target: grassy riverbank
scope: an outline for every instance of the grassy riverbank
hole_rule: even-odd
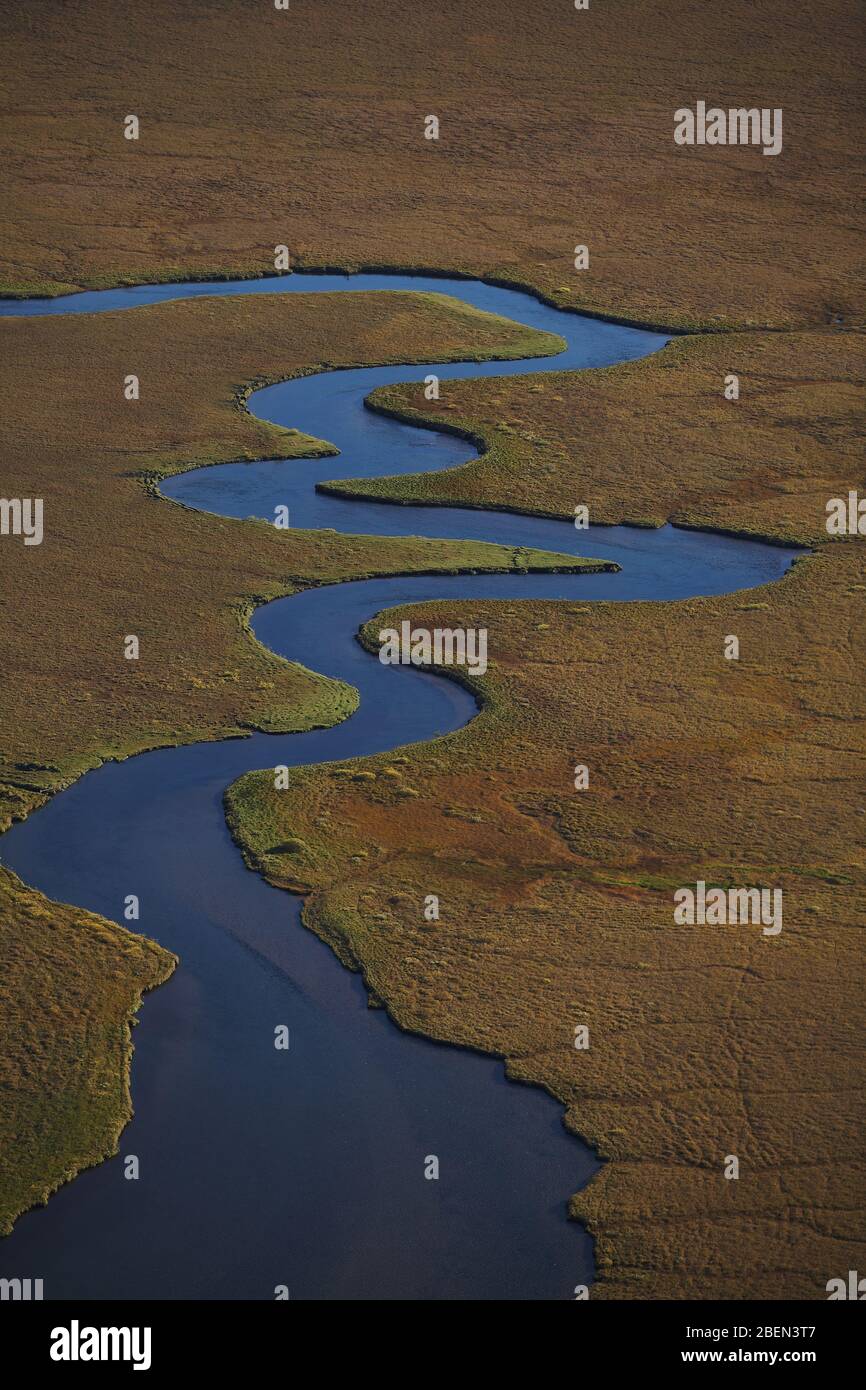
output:
[[[77,1173],[116,1152],[118,1137],[133,1112],[128,1078],[132,1056],[131,1027],[143,993],[162,983],[173,971],[176,958],[148,938],[134,935],[92,913],[53,902],[22,883],[14,874],[0,867],[0,1014],[3,1023],[0,1053],[0,1089],[4,1099],[0,1115],[0,1236],[9,1232],[18,1213],[46,1201],[53,1191]]]
[[[854,1268],[861,1237],[862,1003],[859,904],[866,884],[862,667],[866,548],[860,540],[828,541],[824,504],[857,481],[864,352],[861,338],[822,334],[689,339],[648,360],[592,373],[450,383],[440,403],[420,403],[415,387],[389,388],[375,397],[406,418],[443,419],[491,445],[489,454],[453,472],[345,488],[364,495],[503,506],[563,515],[585,499],[596,519],[658,522],[667,518],[817,545],[779,584],[675,604],[441,604],[388,614],[424,626],[487,626],[494,660],[476,687],[485,707],[475,723],[438,742],[354,763],[294,770],[288,792],[251,773],[227,793],[228,820],[249,861],[277,885],[310,892],[304,918],[365,980],[402,1027],[503,1055],[509,1076],[544,1086],[564,1103],[567,1124],[610,1161],[570,1208],[595,1234],[600,1275],[593,1298],[823,1298],[833,1270]],[[674,888],[696,882],[782,886],[786,925],[775,939],[754,926],[676,928],[671,917]],[[723,399],[726,368],[741,374],[741,400]],[[575,763],[590,767],[590,790],[573,789]],[[440,896],[441,920],[424,920],[426,894]],[[724,637],[739,635],[740,661],[723,659]],[[576,1024],[589,1025],[590,1049],[574,1050]],[[728,1154],[742,1163],[737,1183],[722,1176]],[[365,633],[373,647],[381,614]]]
[[[254,419],[241,404],[245,385],[337,365],[417,359],[421,350],[437,359],[554,351],[558,341],[438,297],[364,295],[174,303],[128,313],[0,321],[6,389],[4,495],[44,498],[45,540],[38,547],[5,537],[0,556],[8,619],[0,636],[6,724],[0,761],[0,825],[21,816],[90,766],[149,747],[223,735],[252,727],[289,730],[334,722],[355,706],[352,691],[277,658],[250,639],[246,624],[251,605],[308,584],[391,573],[512,568],[512,552],[470,543],[340,536],[325,532],[279,532],[270,525],[207,517],[155,497],[145,484],[183,468],[224,460],[300,456],[320,448],[304,437]],[[125,400],[124,378],[133,368],[140,381],[140,400]],[[124,636],[139,636],[139,660],[124,659]],[[556,561],[531,554],[520,562],[548,567]]]
[[[326,489],[337,495],[410,503],[506,508],[570,518],[576,504],[587,504],[592,522],[658,525],[669,519],[679,524],[808,545],[826,543],[826,501],[847,492],[862,475],[862,403],[866,380],[866,342],[861,334],[826,332],[745,334],[677,337],[653,357],[590,372],[541,374],[519,379],[473,379],[443,383],[440,401],[428,402],[417,384],[382,387],[371,394],[370,406],[414,423],[463,431],[480,444],[484,456],[453,470],[396,478],[336,481]],[[732,373],[738,378],[739,399],[727,400],[724,386]]]
[[[486,705],[472,725],[435,742],[355,762],[293,770],[289,791],[275,792],[267,774],[246,775],[227,792],[228,820],[250,863],[278,886],[311,891],[304,920],[355,967],[401,1027],[504,1056],[509,1077],[544,1086],[564,1103],[567,1124],[610,1161],[571,1207],[597,1237],[598,1280],[593,1298],[822,1298],[833,1271],[855,1268],[862,1228],[862,1029],[860,906],[866,881],[861,827],[866,702],[854,674],[864,655],[860,620],[866,583],[866,548],[839,544],[801,563],[780,583],[740,594],[669,604],[442,603],[388,613],[424,626],[486,626],[496,655],[486,676],[475,683]],[[700,879],[721,884],[770,884],[784,889],[784,929],[775,939],[756,926],[675,927],[672,916],[673,890]],[[578,761],[590,767],[590,790],[575,791],[572,770]],[[740,662],[723,660],[723,638],[740,635]],[[740,1160],[740,1181],[726,1181],[723,1166],[731,1153]],[[424,920],[427,894],[439,896],[440,920]],[[575,1026],[589,1026],[590,1049],[575,1051]],[[365,634],[372,647],[382,620],[377,616]]]
[[[80,285],[272,272],[274,245],[288,244],[294,265],[439,269],[487,275],[534,287],[557,303],[656,324],[713,327],[863,322],[862,213],[855,195],[862,29],[856,0],[827,0],[818,11],[779,0],[731,0],[722,6],[618,0],[577,12],[569,0],[533,0],[533,4],[446,0],[414,9],[410,24],[397,0],[368,0],[357,6],[243,4],[238,0],[214,0],[205,10],[162,0],[127,8],[102,0],[42,12],[35,32],[26,10],[9,7],[0,19],[7,74],[5,130],[8,197],[0,281],[7,293],[58,293]],[[766,158],[759,148],[686,148],[674,145],[674,111],[700,97],[722,106],[783,108],[784,151]],[[140,139],[125,140],[122,121],[130,111],[140,117]],[[589,270],[574,270],[576,244],[590,247]],[[439,141],[423,138],[429,113],[440,120]]]
[[[274,656],[253,639],[247,622],[252,605],[307,585],[382,574],[582,567],[571,557],[471,543],[279,532],[269,525],[207,517],[154,496],[152,480],[185,467],[221,460],[310,453],[311,440],[255,420],[241,407],[246,385],[341,363],[408,360],[431,351],[436,358],[551,351],[558,342],[439,297],[367,294],[330,300],[299,297],[172,304],[125,314],[0,321],[6,399],[3,495],[43,497],[45,538],[37,547],[5,535],[0,550],[4,619],[0,639],[3,733],[0,751],[0,827],[22,818],[89,768],[153,747],[234,735],[253,728],[288,731],[332,724],[355,708],[354,690]],[[3,870],[0,874],[0,946],[7,962],[0,991],[4,1103],[0,1111],[0,1229],[78,1170],[110,1153],[129,1114],[129,1024],[141,993],[170,974],[172,959],[164,950],[96,917],[47,900]],[[141,399],[124,399],[124,376],[133,369],[140,379]],[[123,657],[127,633],[141,640],[138,661]]]
[[[0,293],[18,296],[128,283],[273,273],[274,246],[287,244],[293,266],[427,268],[526,285],[558,305],[656,325],[708,329],[649,361],[589,374],[451,383],[437,407],[408,387],[377,394],[379,407],[459,427],[490,446],[483,460],[449,474],[357,486],[364,495],[568,514],[584,501],[597,521],[678,522],[816,543],[821,552],[765,591],[671,605],[438,604],[430,620],[490,624],[498,659],[478,687],[486,710],[469,728],[405,756],[365,760],[360,782],[327,768],[298,772],[278,803],[254,777],[230,790],[229,817],[250,858],[276,883],[309,887],[308,923],[354,963],[402,1026],[504,1055],[510,1075],[546,1086],[566,1105],[567,1123],[612,1160],[572,1208],[596,1233],[601,1280],[592,1297],[815,1297],[861,1259],[862,1161],[856,1156],[859,903],[863,886],[862,542],[826,543],[824,503],[864,483],[856,448],[863,356],[862,210],[856,201],[863,33],[855,0],[799,8],[783,0],[734,0],[723,6],[612,0],[579,12],[565,0],[526,4],[452,0],[406,13],[391,0],[348,6],[151,3],[141,8],[87,0],[70,6],[2,12],[5,203]],[[157,499],[148,484],[163,473],[212,461],[305,454],[311,442],[253,420],[239,408],[247,385],[335,364],[529,351],[524,334],[440,302],[347,296],[175,304],[124,315],[0,323],[5,376],[2,496],[45,496],[46,540],[39,548],[0,543],[3,707],[0,826],[28,813],[89,766],[160,744],[336,721],[352,705],[352,691],[264,652],[246,629],[251,605],[310,582],[515,562],[463,543],[279,534],[266,525],[203,517]],[[172,968],[167,955],[108,924],[45,899],[0,872],[0,943],[12,962],[0,983],[5,1018],[0,1227],[74,1171],[110,1151],[127,1114],[128,1023],[140,993]],[[702,875],[785,884],[785,930],[770,940],[750,929],[673,929],[670,890]],[[784,152],[674,146],[673,111],[698,100],[784,109]],[[442,920],[426,924],[417,905],[422,892],[441,893]],[[591,791],[573,791],[575,762],[591,765]],[[740,662],[720,658],[727,632],[741,635]],[[123,377],[140,375],[142,400],[124,402]],[[123,660],[123,636],[140,635],[140,661]],[[720,1177],[728,1153],[742,1158],[738,1183]],[[574,1025],[589,1023],[591,1049],[574,1051]],[[740,375],[740,401],[723,400],[726,373]],[[122,138],[126,112],[140,116],[140,140]],[[438,143],[422,138],[431,109],[442,122]],[[589,246],[589,270],[574,269],[575,245]]]

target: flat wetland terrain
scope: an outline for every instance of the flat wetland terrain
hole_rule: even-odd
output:
[[[402,293],[323,297],[301,296],[176,303],[123,313],[0,321],[0,341],[7,401],[4,425],[3,495],[44,497],[46,536],[39,547],[7,535],[0,546],[2,741],[0,757],[0,826],[6,828],[91,767],[150,748],[260,729],[284,732],[334,724],[356,708],[353,689],[280,659],[253,639],[247,623],[253,605],[309,585],[384,574],[582,567],[574,558],[470,542],[340,536],[326,532],[277,531],[272,525],[205,516],[156,496],[155,480],[180,469],[221,460],[333,452],[333,448],[255,420],[242,405],[248,384],[353,362],[544,353],[557,349],[557,340],[438,297]],[[143,990],[160,982],[173,968],[169,952],[65,905],[53,916],[45,900],[0,866],[4,1104],[0,1113],[0,1227],[82,1167],[110,1153],[130,1112],[128,1019]],[[142,386],[139,401],[124,398],[124,376],[133,364]],[[124,638],[139,637],[139,660],[125,659]]]
[[[387,614],[422,627],[487,626],[493,660],[478,686],[485,707],[474,723],[438,742],[353,763],[294,770],[289,791],[275,792],[269,774],[248,774],[227,793],[230,824],[254,864],[274,883],[312,891],[304,919],[353,962],[403,1027],[502,1054],[510,1076],[545,1086],[567,1106],[567,1123],[611,1161],[571,1205],[598,1237],[596,1297],[789,1298],[822,1296],[814,1272],[855,1258],[862,1173],[860,1072],[864,1015],[860,973],[863,867],[864,694],[851,669],[864,658],[862,638],[850,646],[866,590],[866,556],[861,545],[839,545],[798,564],[784,580],[759,590],[674,604],[448,603]],[[673,926],[672,892],[699,879],[720,885],[771,884],[784,889],[785,923],[779,938],[763,936],[760,926]],[[577,761],[590,767],[590,791],[576,793],[572,773]],[[440,921],[425,922],[422,905],[430,892],[440,897]],[[725,1181],[721,1168],[728,1153],[740,1158],[740,1181]],[[740,662],[724,661],[723,637],[740,636]],[[576,1025],[590,1027],[590,1049],[574,1050]],[[382,620],[376,617],[365,633],[372,649]]]
[[[372,392],[370,405],[416,423],[462,429],[486,445],[484,458],[453,470],[393,479],[336,482],[329,490],[337,494],[409,503],[509,507],[532,513],[569,517],[578,503],[588,505],[592,522],[659,526],[663,521],[807,545],[826,543],[826,500],[846,494],[861,471],[863,398],[866,387],[866,341],[862,335],[830,330],[782,334],[692,335],[676,338],[653,357],[590,372],[543,374],[519,380],[470,380],[450,383],[445,399],[428,403],[418,385],[399,385]],[[739,400],[727,400],[722,388],[730,372],[742,382]]]
[[[482,0],[440,0],[407,13],[393,0],[293,6],[286,12],[216,0],[203,13],[163,0],[125,9],[105,0],[40,13],[37,36],[27,11],[8,9],[1,19],[10,115],[4,142],[13,195],[5,213],[0,281],[9,292],[61,293],[77,286],[270,271],[275,244],[287,244],[295,265],[442,269],[497,276],[536,287],[559,303],[672,326],[863,322],[863,278],[856,173],[863,29],[856,0],[825,0],[819,11],[784,0],[732,0],[720,6],[665,0],[614,0],[578,13],[569,0],[490,4]],[[768,158],[755,148],[682,148],[673,143],[673,112],[702,94],[722,107],[765,106],[784,109],[784,150]],[[131,111],[142,121],[138,142],[123,139],[123,118]],[[590,246],[590,270],[574,272],[574,245]],[[440,118],[440,140],[423,139],[425,117]]]
[[[471,681],[482,710],[467,727],[434,742],[345,764],[293,769],[287,792],[253,772],[226,791],[228,822],[251,867],[279,886],[309,893],[304,920],[354,967],[401,1027],[504,1057],[509,1077],[546,1088],[563,1104],[566,1124],[608,1160],[570,1209],[596,1236],[597,1298],[826,1298],[825,1282],[862,1261],[864,773],[864,540],[827,536],[826,501],[863,489],[864,296],[855,157],[863,31],[852,0],[812,8],[742,0],[721,7],[625,0],[579,13],[559,0],[497,6],[452,1],[406,13],[385,0],[332,8],[119,6],[92,0],[58,12],[3,12],[6,198],[0,291],[18,297],[127,283],[273,273],[274,246],[287,244],[294,267],[416,267],[525,285],[558,306],[689,331],[653,357],[602,370],[446,382],[437,402],[413,384],[377,390],[371,407],[477,440],[480,458],[450,472],[334,484],[344,496],[567,516],[586,503],[594,523],[676,524],[811,546],[777,584],[672,603],[452,602],[390,612],[386,623],[490,630],[490,670]],[[45,498],[45,543],[0,540],[0,830],[103,761],[171,743],[331,725],[356,708],[353,689],[267,652],[248,629],[255,605],[309,586],[377,575],[542,568],[576,562],[479,543],[294,531],[197,513],[157,496],[158,478],[207,463],[308,456],[331,446],[254,419],[243,406],[251,387],[331,366],[551,354],[551,338],[433,295],[344,293],[199,300],[98,315],[0,320],[5,409],[0,496]],[[130,1112],[130,1024],[141,997],[176,968],[170,952],[88,912],[51,902],[0,866],[0,1232],[77,1171],[112,1152]],[[674,146],[673,111],[703,96],[722,105],[784,107],[784,153]],[[784,888],[784,930],[673,925],[672,892],[695,881]],[[126,112],[140,115],[140,141],[122,138]],[[429,111],[441,119],[440,141],[422,138]],[[574,269],[575,244],[589,244],[590,270]],[[126,374],[140,377],[141,400],[124,399]],[[140,637],[140,660],[124,660],[125,635]],[[574,790],[575,764],[590,767],[590,789]],[[429,893],[440,896],[440,920],[422,916]],[[727,635],[739,636],[740,660],[723,658]],[[730,1154],[740,1157],[739,1182],[722,1177]],[[739,376],[740,399],[724,399],[727,374]],[[572,1045],[578,1025],[590,1030],[589,1050]],[[375,651],[380,615],[362,634]]]

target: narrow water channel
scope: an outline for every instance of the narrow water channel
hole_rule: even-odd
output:
[[[563,1299],[592,1278],[592,1242],[566,1215],[566,1200],[598,1166],[590,1152],[562,1128],[560,1107],[539,1091],[505,1082],[501,1062],[404,1034],[367,1003],[363,985],[300,922],[300,902],[247,871],[225,828],[221,797],[229,782],[252,768],[315,763],[371,753],[446,734],[472,718],[476,704],[462,686],[411,668],[385,668],[354,640],[360,624],[386,606],[436,598],[674,599],[750,587],[782,576],[796,552],[775,546],[677,529],[590,528],[505,513],[353,502],[316,492],[317,481],[454,467],[474,455],[466,441],[408,426],[364,409],[365,394],[386,382],[590,368],[645,355],[664,346],[664,336],[562,313],[518,292],[469,281],[367,274],[139,287],[43,300],[0,302],[0,316],[114,310],[200,295],[402,289],[435,291],[563,336],[568,346],[558,357],[505,363],[431,364],[325,373],[265,388],[249,404],[257,415],[329,440],[341,449],[339,458],[217,466],[172,478],[162,487],[166,497],[222,515],[273,517],[276,504],[288,505],[293,527],[330,527],[340,532],[478,539],[610,558],[623,567],[617,574],[412,577],[345,583],[278,600],[256,613],[255,634],[277,653],[357,686],[362,700],[356,715],[334,729],[164,749],[95,770],[1,838],[2,861],[48,895],[120,919],[126,893],[140,894],[142,931],[181,956],[177,973],[142,1004],[132,1074],[135,1117],[121,1138],[120,1156],[76,1177],[41,1209],[25,1214],[0,1247],[0,1276],[43,1278],[46,1297],[271,1299],[278,1283],[299,1299]],[[281,1021],[291,1027],[291,1051],[275,1052],[272,1028]],[[124,1180],[123,1155],[140,1157],[140,1181]],[[424,1180],[424,1158],[439,1156],[440,1181]]]

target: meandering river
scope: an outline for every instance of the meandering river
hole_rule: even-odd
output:
[[[441,292],[567,339],[558,357],[506,362],[360,368],[293,380],[258,391],[249,404],[256,415],[336,443],[340,458],[218,466],[174,477],[162,485],[165,496],[211,512],[273,519],[276,504],[288,505],[293,527],[329,527],[342,532],[477,539],[614,559],[622,573],[392,578],[320,588],[268,604],[255,615],[255,635],[280,655],[356,685],[362,698],[357,714],[333,729],[165,749],[92,771],[0,840],[3,862],[50,896],[119,919],[126,893],[141,896],[141,930],[181,956],[174,978],[143,1001],[131,1074],[135,1116],[120,1140],[120,1156],[78,1176],[41,1209],[25,1214],[0,1247],[0,1276],[43,1278],[46,1298],[272,1298],[277,1284],[299,1299],[564,1299],[593,1276],[591,1240],[565,1217],[566,1201],[597,1169],[592,1153],[562,1129],[560,1107],[539,1091],[506,1083],[501,1062],[401,1033],[380,1010],[368,1010],[364,987],[300,921],[300,902],[247,870],[226,829],[221,800],[226,785],[249,769],[314,763],[373,753],[448,733],[473,717],[475,701],[455,682],[410,668],[385,668],[354,640],[360,623],[387,606],[434,598],[674,599],[750,587],[781,577],[797,552],[776,546],[678,529],[590,528],[506,513],[354,502],[315,492],[319,480],[436,470],[471,459],[473,446],[454,436],[416,429],[363,408],[367,392],[388,382],[599,367],[657,351],[666,337],[558,311],[525,294],[472,281],[366,274],[148,286],[0,304],[1,315],[98,312],[204,295],[403,289]],[[291,1051],[275,1051],[272,1029],[279,1022],[291,1028]],[[139,1156],[140,1180],[124,1180],[123,1156]],[[423,1178],[427,1154],[440,1157],[440,1180]]]

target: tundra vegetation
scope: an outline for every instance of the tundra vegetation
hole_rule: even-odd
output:
[[[857,0],[824,0],[819,11],[784,0],[728,0],[724,5],[618,0],[577,12],[570,0],[443,0],[413,7],[410,23],[399,0],[370,0],[340,7],[215,0],[204,9],[161,0],[138,6],[88,0],[74,7],[43,7],[36,29],[26,8],[6,6],[0,19],[8,116],[3,123],[7,186],[0,287],[12,293],[62,293],[78,286],[274,272],[273,248],[286,244],[291,266],[426,268],[486,275],[532,286],[561,305],[678,327],[863,323],[862,211],[858,191],[862,18]],[[698,101],[726,110],[767,106],[784,111],[784,151],[774,159],[752,145],[683,147],[674,142],[675,112]],[[575,271],[575,245],[588,247],[589,269]],[[138,140],[123,138],[127,114],[138,117]],[[438,118],[438,140],[424,139],[429,114]]]
[[[437,360],[556,351],[557,340],[437,296],[350,294],[182,302],[115,314],[0,320],[0,346],[6,395],[2,467],[4,493],[44,499],[44,536],[31,548],[11,531],[0,539],[2,745],[0,749],[0,828],[5,829],[90,768],[153,747],[244,733],[252,728],[289,732],[338,722],[356,707],[354,690],[276,657],[253,639],[246,620],[256,604],[308,585],[389,573],[597,567],[570,557],[475,543],[346,536],[205,516],[156,496],[155,484],[169,473],[209,462],[334,452],[334,446],[255,420],[243,406],[248,385],[332,365],[414,359],[422,348]],[[0,1088],[0,1229],[78,1170],[112,1152],[129,1113],[129,1022],[143,991],[164,980],[174,965],[170,953],[86,912],[52,904],[0,866]],[[123,380],[131,363],[140,381],[140,399],[126,399]],[[139,660],[125,660],[125,638],[138,636]]]
[[[308,894],[304,918],[366,981],[400,1026],[502,1055],[509,1077],[542,1085],[563,1101],[566,1123],[609,1161],[569,1208],[597,1236],[597,1298],[826,1298],[827,1270],[855,1268],[862,1223],[862,913],[866,768],[863,611],[866,553],[857,523],[838,535],[828,525],[827,502],[862,474],[863,337],[830,329],[810,332],[686,336],[649,359],[592,372],[449,382],[435,402],[416,384],[378,389],[370,406],[435,429],[440,423],[478,440],[481,457],[449,472],[329,484],[333,492],[382,500],[501,507],[570,518],[578,498],[595,522],[705,527],[813,546],[779,584],[675,604],[438,603],[374,616],[362,636],[375,652],[382,628],[486,627],[495,637],[489,672],[469,680],[484,706],[474,723],[441,741],[360,762],[293,770],[287,791],[252,773],[227,792],[228,821],[249,862],[277,885]],[[672,909],[677,888],[700,880],[731,892],[742,884],[769,885],[787,903],[784,930],[768,935],[751,925],[678,925]],[[740,659],[723,659],[726,635],[738,634]],[[438,919],[424,915],[429,894],[439,898]],[[739,399],[724,394],[730,374],[738,376]],[[738,1157],[739,1178],[725,1177],[728,1156]],[[575,765],[589,770],[576,790]]]
[[[393,0],[333,7],[118,5],[88,0],[71,10],[3,10],[6,184],[1,290],[15,296],[152,280],[272,273],[274,246],[286,243],[291,266],[434,268],[525,284],[560,306],[700,331],[648,361],[596,373],[449,384],[437,404],[410,387],[377,393],[376,406],[465,429],[488,452],[454,474],[363,484],[364,495],[571,514],[588,503],[594,521],[679,522],[816,545],[782,582],[757,592],[671,604],[449,604],[387,615],[387,625],[490,628],[496,657],[475,683],[484,710],[468,728],[411,753],[300,771],[281,794],[253,775],[229,790],[227,812],[248,859],[277,884],[311,892],[305,915],[404,1027],[502,1054],[511,1077],[547,1086],[565,1105],[566,1123],[611,1160],[571,1208],[598,1235],[599,1297],[824,1297],[827,1278],[857,1267],[863,1166],[855,1148],[863,876],[862,540],[826,533],[826,501],[864,487],[855,451],[864,303],[855,149],[863,39],[855,0],[830,0],[817,12],[779,0],[591,6],[446,0],[405,17]],[[267,655],[244,630],[250,605],[305,583],[490,560],[451,543],[332,538],[198,516],[154,499],[141,480],[214,459],[303,454],[311,447],[236,411],[239,387],[321,364],[503,350],[504,333],[401,298],[404,310],[339,298],[339,307],[294,300],[290,349],[284,309],[267,300],[177,305],[119,316],[2,325],[8,353],[6,498],[53,497],[70,515],[36,547],[17,541],[7,614],[4,816],[24,815],[88,766],[162,742],[335,720],[352,707],[353,693]],[[13,1051],[5,1073],[2,1143],[25,1180],[0,1182],[4,1219],[110,1148],[126,1113],[127,1020],[139,993],[171,969],[171,959],[114,927],[44,900],[4,875],[3,934],[22,963],[3,982],[12,1025],[31,1010],[41,1047]],[[694,882],[784,888],[785,930],[675,925],[672,892]],[[784,151],[770,159],[752,144],[705,149],[675,143],[674,112],[702,100],[726,110],[759,105],[784,112]],[[92,1011],[83,1058],[66,1044],[76,1001],[60,985],[71,928],[80,934],[80,998]],[[34,1123],[36,1096],[70,1079],[74,1124],[58,1102]],[[154,663],[114,661],[129,630],[142,633]],[[120,370],[150,383],[133,417],[121,403]],[[87,1060],[113,1084],[109,1104],[84,1083]],[[740,660],[721,658],[727,633],[740,635]],[[433,92],[439,139],[423,139]],[[23,1115],[24,1140],[6,1146],[15,1113]],[[364,634],[372,651],[385,620],[377,614]],[[722,1177],[729,1154],[740,1156],[739,1179]],[[740,376],[739,400],[722,395],[729,374]],[[428,895],[440,897],[439,921],[423,916]],[[574,764],[589,768],[589,787],[575,789]],[[131,110],[139,139],[123,139]]]
[[[595,1298],[823,1298],[831,1271],[853,1269],[862,1235],[862,898],[866,699],[861,682],[866,549],[855,542],[826,545],[776,584],[745,593],[669,604],[439,603],[376,614],[363,635],[374,652],[382,625],[486,627],[496,637],[488,673],[471,681],[484,706],[474,723],[440,741],[358,761],[292,770],[288,789],[276,792],[268,775],[250,774],[228,789],[228,820],[251,865],[280,887],[309,893],[304,918],[363,977],[401,1027],[501,1055],[511,1078],[544,1086],[564,1103],[566,1124],[609,1161],[570,1207],[597,1237]],[[753,925],[678,926],[671,907],[678,886],[699,880],[726,888],[755,883],[785,892],[784,930],[769,936]],[[742,642],[739,661],[724,661],[721,636],[736,629]],[[590,769],[587,790],[574,789],[577,763]],[[739,1157],[739,1180],[725,1180],[727,1156]],[[440,902],[436,921],[423,910],[430,893]],[[574,1047],[575,1029],[585,1027],[589,1046]]]
[[[792,333],[697,334],[676,338],[653,357],[587,373],[541,373],[530,377],[462,380],[443,384],[439,400],[428,401],[420,384],[381,387],[368,398],[371,407],[416,423],[460,429],[486,447],[483,457],[452,470],[388,479],[341,480],[327,485],[334,494],[409,503],[504,507],[537,514],[571,517],[577,504],[587,505],[592,523],[679,524],[813,546],[828,541],[828,500],[842,496],[862,477],[863,392],[866,385],[866,347],[863,335],[831,330]],[[737,377],[738,400],[726,399],[725,381]]]

